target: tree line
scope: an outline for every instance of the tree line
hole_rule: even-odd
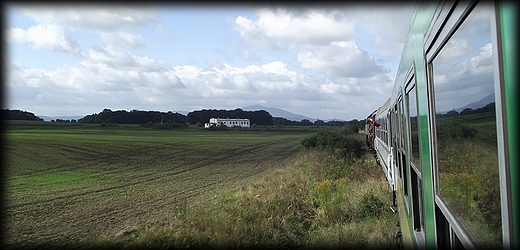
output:
[[[274,117],[273,120],[273,125],[294,126],[327,126],[342,127],[346,125],[348,125],[351,127],[355,128],[364,129],[365,124],[365,120],[360,120],[354,119],[350,121],[342,121],[334,120],[326,122],[322,120],[317,120],[313,122],[307,119],[302,119],[301,121],[297,121],[289,120],[285,118],[281,117]]]
[[[39,121],[43,121],[45,120],[35,115],[34,113],[26,111],[18,110],[1,109],[1,114],[2,120],[20,120]]]
[[[250,119],[251,124],[264,125],[273,125],[272,117],[268,112],[263,110],[259,111],[243,111],[242,109],[228,110],[218,110],[214,109],[210,110],[202,110],[190,112],[186,116],[179,113],[154,111],[147,111],[133,110],[129,112],[125,110],[121,110],[113,111],[109,109],[105,109],[101,112],[88,115],[78,120],[79,123],[129,124],[138,124],[161,123],[159,124],[169,123],[186,124],[184,123],[197,124],[203,124],[209,121],[210,118],[245,118]]]
[[[52,122],[65,122],[99,124],[107,126],[118,124],[139,124],[145,127],[171,128],[180,127],[184,127],[188,124],[197,124],[201,126],[212,118],[246,118],[250,120],[251,125],[264,126],[333,126],[341,127],[347,125],[354,129],[363,129],[365,120],[337,121],[330,121],[316,120],[315,122],[305,119],[298,121],[289,120],[282,117],[274,117],[268,112],[264,110],[250,111],[245,111],[239,108],[232,110],[205,109],[201,110],[193,111],[185,115],[179,113],[154,111],[130,110],[132,111],[120,110],[115,111],[105,108],[99,113],[87,115],[80,119],[71,121],[58,119]],[[43,119],[36,116],[32,113],[26,111],[2,109],[2,116],[4,120],[24,120],[43,121]]]
[[[264,125],[269,126],[273,125],[273,118],[270,113],[264,110],[252,111],[245,111],[239,108],[233,110],[218,110],[214,109],[208,110],[205,109],[191,112],[186,115],[186,121],[192,124],[196,124],[199,123],[203,124],[209,122],[210,118],[236,118],[249,119],[252,126],[253,124],[260,125]]]
[[[446,114],[436,114],[436,117],[451,117],[468,115],[488,113],[493,114],[496,112],[495,109],[495,102],[492,102],[482,107],[474,109],[470,108],[466,108],[459,112],[455,110],[448,111]]]
[[[154,111],[147,111],[133,110],[129,111],[123,110],[112,111],[111,109],[104,109],[102,112],[98,113],[91,114],[77,120],[80,123],[85,123],[108,124],[146,124],[150,122],[153,123],[185,123],[185,116],[179,113]]]

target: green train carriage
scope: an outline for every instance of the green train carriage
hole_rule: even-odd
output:
[[[488,248],[516,248],[519,244],[519,232],[518,185],[516,181],[518,172],[516,113],[517,101],[516,23],[515,18],[517,7],[515,2],[418,2],[402,56],[392,94],[388,101],[370,115],[376,121],[371,124],[367,123],[367,130],[373,129],[375,136],[373,145],[380,164],[394,192],[396,211],[398,211],[402,241],[405,248]]]

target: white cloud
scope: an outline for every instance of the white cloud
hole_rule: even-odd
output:
[[[384,68],[376,63],[375,58],[359,48],[357,45],[352,42],[335,42],[328,46],[310,46],[298,53],[298,59],[294,62],[295,66],[300,67],[305,69],[309,69],[324,73],[330,76],[337,77],[356,77],[361,78],[370,76],[376,74],[388,73]]]
[[[151,22],[156,22],[154,15],[158,10],[153,6],[121,6],[105,4],[98,5],[92,4],[80,5],[82,4],[73,4],[69,5],[65,4],[54,5],[50,4],[45,4],[40,6],[36,5],[28,5],[12,6],[37,22],[52,22],[67,27],[81,28],[89,30],[93,30],[112,31],[119,28],[128,28],[141,27]]]
[[[259,17],[257,24],[258,26],[266,36],[278,39],[285,39],[300,43],[321,44],[328,44],[335,41],[349,40],[353,38],[354,32],[354,24],[347,22],[340,19],[336,19],[333,14],[315,10],[310,10],[304,15],[293,15],[285,9],[278,9],[274,11],[269,9],[261,9],[258,13]]]
[[[236,43],[208,49],[221,56],[195,59],[191,61],[204,62],[207,67],[171,63],[179,58],[172,58],[183,53],[161,53],[158,48],[152,48],[146,40],[161,45],[171,41],[171,19],[156,20],[154,8],[123,8],[119,6],[57,6],[29,7],[19,6],[14,8],[37,23],[25,30],[13,27],[9,31],[9,41],[27,44],[35,49],[59,51],[79,55],[81,51],[77,39],[86,47],[80,61],[66,63],[51,70],[47,70],[19,67],[10,71],[9,90],[11,100],[17,99],[17,108],[32,107],[42,110],[37,113],[43,115],[53,108],[45,103],[66,103],[73,114],[79,114],[75,110],[83,110],[86,114],[99,111],[105,107],[115,109],[149,108],[154,110],[183,109],[190,111],[199,108],[228,108],[243,107],[256,103],[282,108],[314,117],[327,118],[345,118],[359,117],[358,112],[368,113],[380,103],[371,103],[365,96],[370,93],[382,98],[387,98],[392,86],[392,82],[384,63],[401,53],[399,42],[403,43],[405,38],[393,33],[393,25],[407,27],[411,19],[399,15],[405,12],[395,8],[393,13],[387,13],[375,6],[340,6],[332,8],[295,8],[258,9],[256,16],[236,15],[232,24],[241,41],[237,42],[234,37],[211,37],[211,41],[232,41]],[[168,47],[171,51],[185,49],[182,44]],[[38,39],[37,31],[45,33],[50,38]],[[206,46],[201,39],[189,45]],[[359,39],[367,39],[369,45],[361,44]],[[138,55],[132,49],[143,48]],[[148,30],[139,30],[148,24]],[[105,44],[92,45],[101,42]]]
[[[12,28],[7,31],[7,42],[16,42],[28,44],[33,50],[44,50],[65,52],[77,56],[81,56],[81,50],[79,45],[76,40],[72,39],[71,34],[60,26],[52,23],[42,23],[32,26],[26,30],[19,28]]]
[[[449,46],[445,46],[442,51],[436,58],[436,62],[441,63],[448,62],[454,59],[455,58],[461,57],[467,54],[468,54],[474,50],[474,48],[468,43],[467,38],[463,37],[461,38],[457,37],[455,37],[450,40]]]
[[[57,51],[67,53],[77,57],[83,56],[79,43],[73,36],[73,32],[80,30],[92,32],[99,35],[104,42],[132,48],[138,48],[148,46],[143,37],[139,34],[119,30],[125,28],[130,29],[143,27],[152,22],[157,22],[154,16],[157,10],[152,7],[134,8],[130,7],[105,5],[47,5],[16,5],[9,5],[12,9],[20,11],[24,15],[33,19],[37,23],[26,30],[19,28],[12,28],[7,30],[7,41],[28,44],[33,50],[40,50]]]
[[[139,57],[113,47],[92,49],[87,59],[73,66],[67,65],[62,66],[53,71],[20,67],[17,63],[12,65],[10,71],[10,76],[7,83],[10,95],[9,100],[20,97],[30,98],[25,101],[34,105],[40,104],[42,106],[55,103],[55,99],[62,99],[68,97],[75,99],[88,100],[91,105],[96,102],[109,103],[117,101],[131,104],[141,100],[155,100],[164,96],[176,96],[176,91],[186,89],[180,78],[175,75],[171,66],[163,62],[145,57]],[[29,89],[34,89],[36,94],[26,95],[22,94]],[[68,102],[71,106],[84,104],[81,102]],[[106,95],[110,96],[111,100],[103,99]],[[17,100],[18,104],[24,100]]]
[[[277,50],[286,50],[286,47],[282,43],[275,40],[274,38],[267,36],[259,25],[246,17],[240,16],[235,19],[235,29],[248,45],[252,45],[253,47]]]
[[[379,2],[376,4],[364,3],[360,3],[347,6],[341,11],[343,17],[355,23],[356,25],[360,25],[367,29],[376,38],[375,42],[396,43],[404,44],[409,30],[408,29],[412,20],[415,4],[414,2],[386,2]]]
[[[335,41],[349,40],[353,38],[354,32],[354,26],[352,22],[345,22],[345,20],[335,18],[336,16],[330,13],[316,10],[309,10],[303,15],[300,14],[296,15],[289,10],[280,8],[278,9],[268,9],[264,8],[257,11],[258,18],[255,22],[247,17],[241,16],[237,17],[235,21],[235,29],[246,42],[258,48],[277,49],[284,50],[288,47],[281,42],[285,40],[297,43],[325,45]]]
[[[256,18],[240,16],[235,19],[235,29],[243,39],[245,43],[257,49],[284,50],[298,53],[293,65],[300,68],[326,74],[330,77],[366,77],[376,74],[385,74],[390,73],[390,69],[383,66],[399,57],[402,51],[411,18],[402,18],[412,12],[413,4],[405,5],[386,5],[380,6],[354,5],[339,5],[332,8],[309,8],[305,7],[273,8],[263,8],[258,10]],[[358,47],[358,40],[362,40],[370,45],[365,45],[370,51]],[[401,12],[407,14],[397,18]]]
[[[246,49],[245,49],[240,52],[240,57],[245,60],[248,61],[252,61],[259,62],[261,60],[261,56],[254,52],[250,50]]]
[[[91,57],[74,66],[63,66],[54,71],[37,70],[20,67],[12,70],[11,78],[8,82],[10,98],[25,97],[24,101],[18,98],[17,102],[40,114],[50,114],[40,110],[51,110],[47,105],[67,104],[71,110],[82,110],[86,106],[97,109],[88,112],[97,112],[106,107],[114,109],[128,109],[150,107],[155,110],[160,109],[165,110],[185,108],[189,111],[199,108],[230,108],[243,107],[263,101],[269,106],[277,105],[294,112],[299,111],[303,114],[325,118],[329,116],[345,119],[345,116],[332,115],[336,112],[349,112],[345,99],[352,100],[369,92],[390,81],[382,78],[367,78],[365,82],[352,78],[342,78],[335,80],[320,76],[306,76],[289,70],[286,64],[276,61],[260,65],[252,65],[242,68],[220,63],[210,68],[191,66],[170,66],[165,63],[145,57],[139,57],[126,52],[118,51],[113,48],[99,48],[107,53],[91,53]],[[310,111],[319,106],[321,110],[319,115]],[[129,59],[132,63],[122,63]]]
[[[113,46],[108,46],[105,48],[98,46],[93,46],[89,51],[89,56],[93,62],[97,62],[106,64],[112,67],[135,67],[136,63],[132,55],[127,51],[125,51]]]

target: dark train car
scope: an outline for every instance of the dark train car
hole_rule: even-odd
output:
[[[375,119],[375,115],[378,110],[376,110],[372,113],[366,118],[365,131],[366,142],[370,149],[374,149],[375,129],[374,123]]]

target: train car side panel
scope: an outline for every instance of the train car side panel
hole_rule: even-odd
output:
[[[376,154],[377,159],[384,172],[389,185],[393,191],[395,190],[394,183],[393,168],[392,164],[393,160],[392,150],[391,149],[390,128],[389,105],[390,99],[388,99],[378,110],[375,115],[375,119],[377,126],[375,126],[376,131],[377,131],[375,136],[374,147]]]
[[[510,183],[510,186],[504,185],[503,189],[510,190],[510,194],[507,199],[503,199],[502,204],[508,205],[509,212],[507,218],[503,218],[503,223],[507,223],[506,220],[510,223],[505,234],[512,236],[507,243],[505,238],[504,242],[507,246],[512,248],[519,245],[520,241],[520,235],[518,231],[520,227],[520,203],[516,200],[520,195],[520,186],[517,180],[520,176],[518,168],[520,164],[518,160],[518,144],[520,139],[518,135],[518,100],[518,96],[519,92],[518,87],[518,49],[517,45],[518,35],[518,3],[514,1],[508,2],[499,2],[497,9],[499,10],[497,14],[500,33],[496,35],[503,41],[499,41],[502,45],[501,50],[502,76],[504,83],[504,94],[506,105],[504,128],[507,132],[505,144],[509,146],[507,153],[506,159],[509,163],[509,167],[503,177],[505,183]]]
[[[403,51],[391,97],[386,103],[369,116],[374,124],[382,124],[381,128],[375,129],[373,147],[386,177],[394,187],[404,248],[515,248],[519,241],[518,171],[518,152],[517,105],[518,85],[516,48],[516,3],[473,1],[442,1],[438,2],[418,2]]]
[[[391,104],[399,104],[399,96],[404,97],[402,103],[402,112],[401,116],[403,129],[399,128],[393,128],[399,135],[405,143],[402,155],[396,156],[396,170],[405,185],[401,185],[398,194],[398,202],[401,221],[401,228],[405,247],[412,245],[416,248],[435,247],[435,221],[427,218],[434,218],[434,200],[433,183],[431,179],[431,166],[428,157],[423,157],[419,155],[429,155],[430,150],[429,146],[428,117],[428,103],[427,99],[425,66],[423,52],[423,40],[426,31],[435,14],[436,2],[417,5],[407,41],[404,48],[392,96]],[[408,129],[412,123],[418,126],[416,130]],[[411,239],[413,244],[406,243],[407,239]]]

